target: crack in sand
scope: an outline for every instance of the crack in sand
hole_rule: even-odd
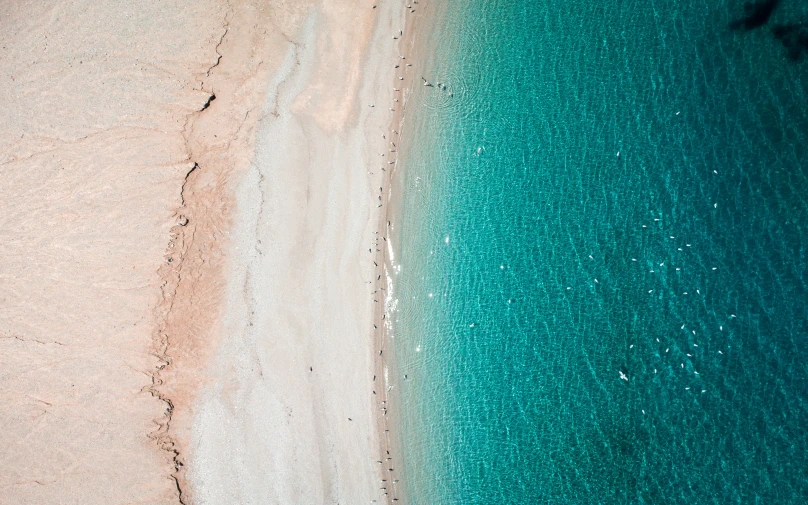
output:
[[[181,187],[180,194],[180,198],[181,204],[179,208],[181,209],[185,207],[185,199],[186,187],[188,183],[188,180],[192,173],[199,169],[199,165],[195,162],[190,169],[185,175]],[[183,216],[179,216],[178,226],[186,226],[189,220]]]
[[[178,503],[186,505],[183,489],[180,482],[180,475],[183,465],[174,438],[169,432],[175,407],[172,400],[159,389],[164,383],[160,373],[173,362],[170,357],[171,342],[168,332],[169,316],[172,312],[178,289],[183,279],[182,272],[183,260],[195,238],[196,225],[186,217],[188,184],[191,176],[201,170],[199,164],[193,161],[193,165],[186,173],[180,188],[179,196],[180,204],[177,210],[177,223],[170,231],[170,239],[166,249],[166,263],[159,269],[158,274],[163,280],[160,290],[161,300],[156,307],[158,329],[153,339],[156,349],[154,355],[160,362],[152,374],[148,392],[165,404],[165,412],[163,417],[154,421],[157,427],[149,436],[170,457],[174,467],[171,477],[176,487]],[[192,134],[193,122],[210,107],[212,101],[216,99],[215,92],[204,90],[204,83],[200,81],[200,88],[210,95],[198,110],[186,115],[182,133],[188,160],[194,160],[194,151],[189,141]],[[204,73],[206,78],[221,62],[223,56],[219,49],[229,31],[229,20],[233,7],[228,3],[228,10],[225,14],[223,22],[223,32],[215,47],[216,61]]]
[[[219,51],[219,47],[220,47],[223,41],[229,30],[229,12],[225,17],[224,31],[219,40],[215,48],[215,50],[217,57],[215,64],[210,67],[206,72],[206,77],[209,77],[212,70],[218,66],[222,59],[222,55]],[[227,7],[230,7],[229,2]]]
[[[58,341],[43,341],[36,339],[28,339],[18,335],[9,335],[5,336],[0,336],[0,339],[14,339],[23,342],[28,343],[33,342],[42,345],[48,345],[50,344],[62,346],[67,346],[63,343]]]

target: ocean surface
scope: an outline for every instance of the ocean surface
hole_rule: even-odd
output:
[[[416,85],[409,96],[402,138],[401,208],[393,223],[398,237],[392,323],[398,367],[403,480],[410,504],[806,504],[808,497],[808,55],[777,26],[808,19],[808,2],[783,0],[761,27],[730,29],[746,13],[741,0],[577,0],[562,2],[543,0],[461,1],[446,3],[444,19],[422,41],[425,77],[433,86]]]

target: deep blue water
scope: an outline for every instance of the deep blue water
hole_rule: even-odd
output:
[[[808,18],[808,4],[783,0],[767,26],[748,32],[731,31],[727,25],[745,12],[741,1],[466,0],[449,4],[443,22],[422,41],[427,49],[424,77],[447,87],[416,86],[409,96],[403,137],[402,209],[395,223],[399,238],[394,325],[400,384],[405,489],[412,504],[808,504],[808,100],[808,56],[797,62],[771,34],[770,25]]]

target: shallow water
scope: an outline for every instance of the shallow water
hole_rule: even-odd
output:
[[[700,2],[495,0],[483,3],[460,2],[449,5],[446,22],[429,39],[425,78],[447,88],[418,86],[411,95],[404,133],[403,209],[396,223],[400,236],[394,329],[400,372],[406,489],[413,504],[636,503],[807,503],[808,497],[808,327],[806,274],[808,242],[808,104],[806,100],[808,61],[793,61],[767,27],[748,32],[731,31],[727,25],[743,13],[742,2]],[[783,23],[806,18],[797,2],[782,2],[770,22]]]

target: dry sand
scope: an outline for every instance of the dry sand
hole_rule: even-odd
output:
[[[399,2],[301,1],[97,2],[75,1],[6,3],[0,21],[0,101],[0,406],[0,504],[70,503],[301,504],[382,502],[378,405],[371,396],[377,366],[373,347],[374,285],[375,232],[384,218],[378,187],[388,187],[379,168],[391,159],[382,136],[400,111],[390,112],[396,40],[391,37],[408,15]]]

